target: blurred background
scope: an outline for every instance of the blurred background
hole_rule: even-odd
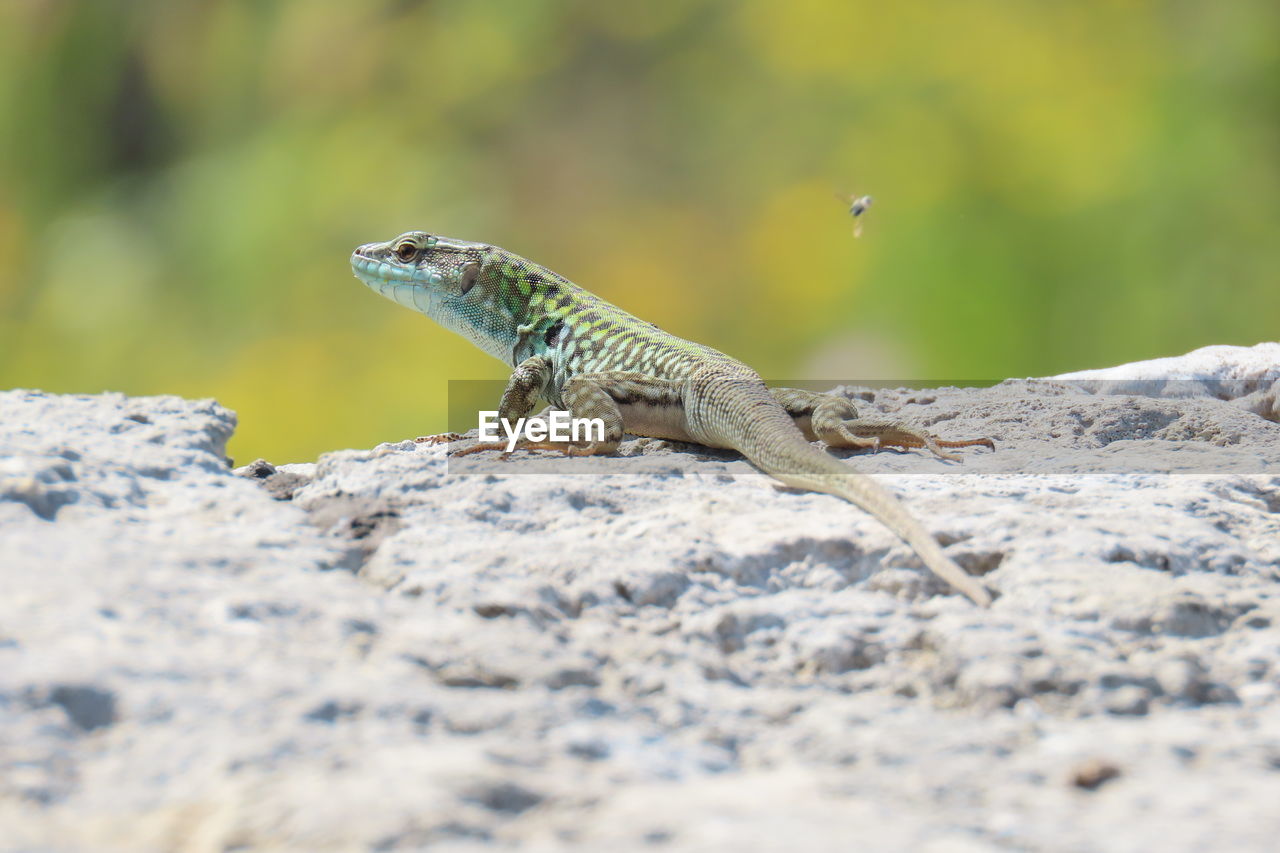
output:
[[[1034,3],[988,0],[955,3],[727,0],[437,2],[408,0],[211,0],[183,2],[8,0],[0,4],[0,387],[214,397],[241,415],[231,451],[240,465],[260,455],[280,463],[445,429],[447,379],[506,378],[505,367],[425,319],[373,294],[351,277],[347,259],[353,246],[416,228],[501,245],[538,261],[662,327],[742,357],[768,378],[975,380],[1046,374],[1181,353],[1200,346],[1276,340],[1280,303],[1280,6],[1275,1]],[[874,195],[861,240],[836,194]]]

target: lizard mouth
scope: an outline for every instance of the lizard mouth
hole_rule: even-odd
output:
[[[416,277],[402,266],[362,254],[362,247],[351,255],[352,270],[356,277],[374,291],[408,308],[430,315],[432,292],[428,282]]]
[[[405,274],[405,270],[399,266],[369,255],[363,254],[359,248],[351,257],[351,264],[353,271],[357,278],[372,286],[385,282],[411,283],[415,280],[410,276]]]

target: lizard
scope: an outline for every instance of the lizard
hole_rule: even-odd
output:
[[[545,267],[494,245],[411,231],[388,241],[360,245],[350,257],[354,275],[371,289],[457,333],[513,368],[499,405],[498,416],[513,422],[528,415],[540,398],[577,418],[601,418],[605,427],[603,439],[573,443],[521,440],[517,449],[558,449],[571,455],[613,454],[626,433],[737,450],[754,466],[787,486],[830,494],[846,500],[870,513],[911,546],[932,572],[981,607],[990,606],[991,594],[946,555],[938,543],[895,496],[875,481],[810,443],[817,440],[832,448],[924,447],[941,458],[955,459],[940,448],[995,445],[989,438],[947,441],[898,421],[860,418],[854,404],[842,397],[797,389],[769,388],[752,368],[708,346],[682,339],[630,314]]]

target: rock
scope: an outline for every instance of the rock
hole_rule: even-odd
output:
[[[1122,775],[1119,768],[1103,759],[1093,758],[1083,763],[1073,770],[1071,782],[1074,786],[1090,791],[1096,790],[1107,782]]]
[[[1184,355],[1102,369],[1073,372],[1054,377],[1095,393],[1140,395],[1149,397],[1200,398],[1230,401],[1239,407],[1272,421],[1280,422],[1280,343],[1259,343],[1251,348],[1231,346],[1208,346]]]
[[[445,456],[445,448],[405,441],[326,454],[314,463],[228,467],[224,453],[235,415],[211,401],[0,392],[0,849],[461,849],[481,845],[778,849],[802,837],[814,848],[937,849],[1269,849],[1280,826],[1280,586],[1280,426],[1239,401],[1272,390],[1279,358],[1266,346],[1197,352],[1176,363],[1181,386],[1161,379],[1172,366],[1127,365],[1100,376],[1011,381],[988,389],[846,389],[865,412],[912,419],[946,437],[993,436],[998,451],[970,450],[955,464],[916,452],[838,453],[897,492],[958,561],[1000,594],[992,609],[978,610],[927,574],[909,549],[870,517],[829,496],[780,489],[732,454],[653,440],[627,440],[616,458]]]

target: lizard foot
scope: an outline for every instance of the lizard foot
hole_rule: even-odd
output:
[[[957,440],[938,439],[929,432],[904,424],[876,422],[870,423],[847,422],[825,430],[821,437],[828,445],[858,448],[873,447],[877,450],[888,448],[918,449],[924,447],[936,457],[948,461],[961,461],[958,455],[944,452],[943,448],[956,448],[972,446],[984,446],[994,451],[994,442],[988,438]]]
[[[948,440],[938,439],[929,433],[912,431],[911,433],[892,434],[879,437],[877,447],[893,446],[907,448],[926,448],[936,457],[949,461],[961,461],[960,455],[943,452],[942,448],[956,448],[974,446],[983,446],[993,451],[995,450],[994,442],[988,438],[957,440]]]
[[[446,444],[461,440],[465,437],[463,434],[454,432],[447,432],[441,434],[416,437],[413,441],[418,444],[425,444],[431,446],[442,444]]]
[[[482,442],[454,451],[448,454],[452,457],[466,456],[490,450],[496,450],[500,451],[498,458],[502,460],[508,460],[514,452],[533,450],[550,450],[562,452],[566,455],[578,455],[583,452],[577,445],[560,442],[520,440],[509,451],[502,442]]]
[[[545,450],[558,451],[567,456],[579,456],[609,454],[615,450],[619,442],[613,441],[577,443],[558,441],[540,441],[520,440],[513,450]]]
[[[986,447],[990,450],[995,451],[996,447],[993,440],[987,437],[982,438],[959,440],[945,440],[937,439],[936,443],[941,447],[955,448],[959,447],[980,446]]]
[[[451,457],[458,457],[467,456],[486,451],[494,450],[501,451],[499,458],[504,460],[510,456],[510,452],[506,451],[504,443],[498,442],[477,442],[467,447],[449,451],[448,455]]]
[[[510,451],[503,449],[499,459],[507,459],[516,451],[541,450],[558,451],[568,456],[605,455],[615,451],[619,442],[615,441],[576,443],[557,441],[535,441],[524,439],[517,442]],[[462,456],[502,448],[502,444],[482,443],[453,452],[450,456]]]

